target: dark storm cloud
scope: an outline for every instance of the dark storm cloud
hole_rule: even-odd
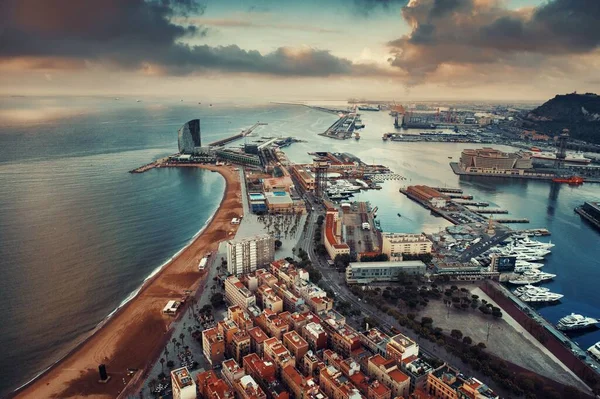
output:
[[[408,72],[417,83],[443,65],[457,65],[461,66],[486,63],[504,63],[508,66],[523,62],[518,58],[543,61],[543,57],[530,57],[534,55],[548,56],[591,53],[600,47],[600,0],[550,0],[533,9],[509,10],[498,0],[477,1],[471,0],[415,0],[402,9],[403,20],[412,28],[410,33],[389,43],[394,55],[390,60],[391,64]]]
[[[294,51],[283,47],[267,54],[244,50],[235,45],[215,47],[183,44],[180,40],[190,37],[198,38],[206,34],[206,29],[185,22],[187,16],[199,16],[204,10],[202,5],[193,0],[35,0],[4,0],[0,5],[0,59],[25,57],[54,59],[59,58],[88,61],[132,69],[142,69],[152,67],[157,71],[169,74],[188,74],[210,69],[228,72],[242,72],[288,76],[321,76],[377,73],[376,69],[354,65],[351,61],[333,56],[328,51],[309,49]],[[175,19],[184,23],[180,24],[173,23]]]

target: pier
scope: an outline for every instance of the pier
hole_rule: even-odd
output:
[[[530,236],[550,236],[551,232],[547,229],[543,228],[539,228],[537,229],[531,229],[515,230],[514,233],[519,234],[524,234]]]
[[[441,193],[447,193],[458,194],[462,194],[463,192],[462,188],[441,187],[440,187],[430,187],[433,188],[435,190],[440,192]]]
[[[490,204],[486,202],[470,201],[467,200],[465,201],[454,199],[453,202],[454,202],[461,205],[469,206],[484,207],[488,207],[489,205]]]
[[[457,199],[472,200],[474,196],[470,195],[450,194],[448,194],[447,196],[452,199]]]
[[[239,139],[247,136],[252,133],[253,130],[260,126],[268,125],[268,123],[258,122],[246,130],[244,130],[240,133],[223,139],[218,140],[209,144],[209,147],[218,147],[223,146]]]
[[[500,223],[529,223],[530,221],[529,219],[525,218],[504,218],[500,219],[494,219],[495,222]]]
[[[324,132],[319,134],[320,135],[326,137],[342,140],[348,139],[352,137],[352,133],[358,128],[356,125],[359,114],[345,114],[336,121]]]

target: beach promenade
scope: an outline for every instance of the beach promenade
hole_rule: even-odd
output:
[[[127,394],[138,395],[132,387],[138,384],[144,370],[164,346],[173,317],[163,315],[162,310],[168,301],[180,299],[186,290],[195,291],[204,286],[207,273],[200,273],[197,268],[199,260],[208,251],[216,252],[220,241],[233,237],[238,227],[230,223],[233,217],[239,217],[243,212],[239,174],[230,167],[206,165],[190,165],[186,167],[197,167],[218,172],[226,179],[226,187],[222,201],[212,220],[195,240],[172,261],[151,279],[147,281],[137,296],[122,308],[117,313],[67,356],[30,384],[18,391],[14,396],[18,398],[67,398],[78,397],[101,398],[116,398],[127,388]],[[107,370],[111,378],[107,384],[98,383],[98,366],[102,363],[106,364]],[[133,376],[128,376],[128,369],[139,369]]]

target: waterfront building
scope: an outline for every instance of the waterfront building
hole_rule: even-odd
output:
[[[273,237],[267,234],[264,234],[236,240],[231,240],[227,242],[227,267],[229,273],[235,275],[246,274],[255,271],[259,268],[267,265],[274,260],[274,241]]]
[[[308,170],[308,165],[302,165],[296,164],[291,166],[290,170],[293,177],[295,177],[304,191],[315,191],[315,178],[313,173]]]
[[[230,149],[220,149],[215,152],[216,156],[220,158],[234,163],[246,165],[258,166],[262,166],[260,159],[257,155],[243,153],[243,152]]]
[[[417,357],[419,353],[419,347],[417,343],[413,340],[406,336],[402,334],[398,334],[392,337],[391,337],[387,344],[386,349],[386,353],[388,358],[395,359],[399,361],[407,359],[413,357]]]
[[[263,179],[262,183],[264,192],[278,192],[276,191],[290,192],[290,189],[295,188],[291,177],[287,176],[282,177],[270,178]]]
[[[255,295],[250,292],[241,282],[236,276],[229,276],[225,281],[225,298],[229,304],[238,306],[243,309],[247,309],[252,306],[256,305],[256,300]]]
[[[226,382],[218,377],[213,370],[208,370],[197,375],[196,380],[198,391],[201,397],[207,399],[233,399],[234,393]]]
[[[195,119],[189,121],[182,126],[178,131],[178,146],[180,154],[195,154],[199,152],[201,145],[201,140],[200,119]]]
[[[390,389],[393,397],[407,397],[407,396],[411,389],[410,378],[399,369],[395,359],[386,359],[380,355],[374,355],[368,359],[367,368],[369,376],[376,379]]]
[[[526,153],[507,153],[491,148],[485,147],[481,149],[466,149],[462,151],[460,159],[460,167],[467,172],[502,174],[516,174],[520,175],[524,174],[525,170],[533,167],[530,155]]]
[[[173,397],[175,399],[196,399],[196,385],[187,368],[183,367],[171,371],[171,377]]]
[[[213,365],[221,363],[225,357],[225,340],[222,336],[216,326],[207,330],[202,331],[202,350],[206,359],[209,363]]]
[[[425,202],[437,208],[442,208],[446,207],[450,198],[444,194],[428,186],[420,185],[416,185],[414,186],[408,186],[406,190],[406,194],[410,197],[415,198],[420,201]]]
[[[323,223],[323,230],[324,244],[331,259],[334,259],[337,255],[350,254],[350,248],[342,239],[342,224],[339,218],[339,211],[334,208],[328,208],[325,219],[325,223]]]
[[[423,275],[426,270],[426,266],[421,260],[413,260],[411,261],[377,262],[351,262],[346,270],[346,282],[349,284],[367,284],[380,281],[393,281],[401,273],[416,275]]]
[[[397,261],[402,260],[402,254],[413,254],[418,255],[431,253],[432,247],[432,242],[426,238],[424,234],[389,233],[388,233],[382,233],[382,253],[388,255],[390,261]]]

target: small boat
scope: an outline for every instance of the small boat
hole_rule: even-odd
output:
[[[449,156],[448,159],[453,159],[453,157]]]
[[[398,217],[401,217],[401,214],[399,213],[397,213]]]

